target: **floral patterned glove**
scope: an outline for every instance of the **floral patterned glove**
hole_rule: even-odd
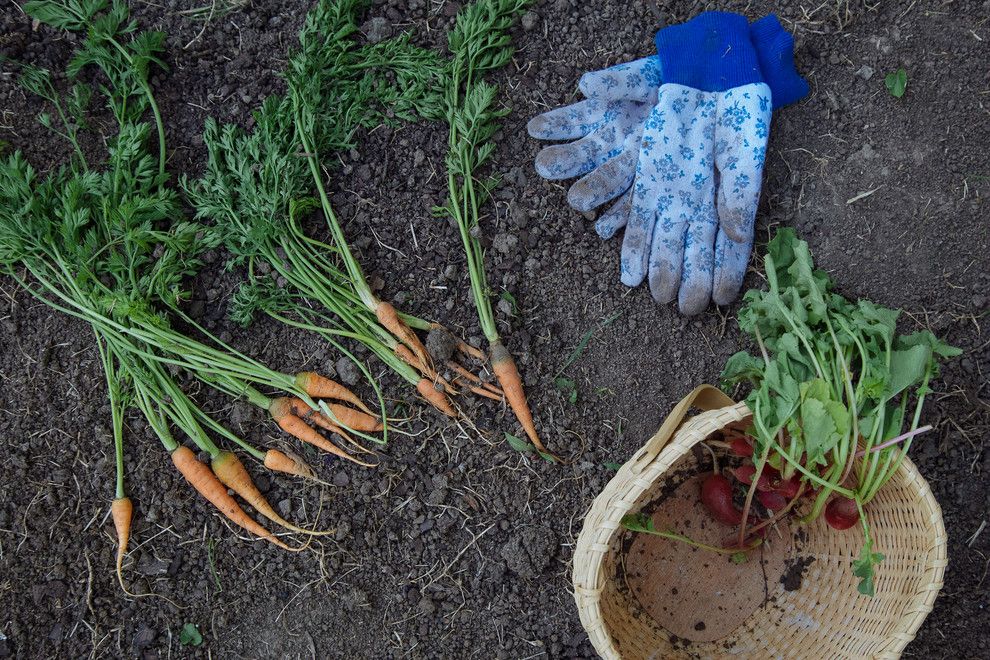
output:
[[[656,36],[660,66],[665,79],[644,129],[631,202],[632,206],[622,245],[621,280],[629,286],[637,286],[648,276],[651,292],[658,302],[669,302],[677,298],[682,314],[700,314],[713,298],[721,305],[737,297],[751,246],[771,114],[771,91],[763,80],[745,18],[735,14],[709,11],[684,24],[663,29]]]
[[[537,157],[537,170],[543,177],[555,179],[587,174],[572,186],[568,194],[569,203],[580,211],[590,210],[620,195],[620,199],[599,218],[595,228],[603,238],[609,238],[626,225],[634,208],[631,186],[639,157],[631,152],[642,138],[643,122],[650,113],[659,93],[661,57],[653,56],[583,75],[578,86],[590,99],[537,116],[529,124],[529,134],[542,139],[578,139],[575,143],[545,148]],[[765,79],[771,90],[773,109],[791,103],[808,94],[807,83],[797,74],[793,61],[793,40],[774,16],[770,15],[749,25],[749,37]],[[737,295],[749,256],[749,240],[743,245],[733,245],[719,228],[710,252],[721,254],[720,269],[715,273],[715,259],[696,259],[682,270],[686,274],[693,271],[692,265],[711,264],[710,279],[717,304],[729,303]],[[698,313],[707,306],[708,298],[695,286],[699,278],[693,277],[682,296],[681,308],[684,313]],[[653,246],[642,241],[626,244],[623,254],[628,260],[638,260],[646,261]],[[657,270],[651,269],[651,288],[658,299],[667,299]],[[644,278],[624,270],[622,279],[639,282]],[[679,56],[683,60],[696,56],[689,48]],[[730,235],[743,236],[737,227],[728,227]],[[699,257],[697,246],[685,256]]]

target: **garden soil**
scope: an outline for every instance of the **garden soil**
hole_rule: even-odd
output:
[[[553,465],[510,448],[503,432],[522,433],[509,413],[485,399],[468,406],[477,429],[440,418],[410,397],[407,387],[386,375],[385,390],[407,400],[409,436],[394,435],[374,471],[330,460],[317,464],[326,486],[307,485],[251,468],[266,495],[287,518],[337,531],[296,555],[241,537],[184,484],[148,428],[133,414],[127,419],[125,459],[136,516],[124,575],[132,591],[157,595],[133,599],[120,591],[112,571],[115,542],[108,512],[113,493],[112,443],[103,377],[89,328],[52,311],[0,277],[0,657],[592,657],[570,591],[570,561],[585,511],[619,464],[645,442],[675,402],[699,382],[715,382],[726,357],[749,344],[736,327],[737,304],[689,318],[618,281],[619,239],[601,242],[587,217],[566,207],[564,185],[544,182],[532,170],[539,144],[524,133],[530,116],[575,99],[579,74],[650,53],[657,26],[688,19],[711,3],[538,1],[514,30],[515,60],[495,77],[508,107],[492,169],[503,178],[482,222],[489,278],[498,302],[498,323],[520,365],[543,439],[567,464]],[[811,95],[775,117],[758,222],[758,255],[775,226],[794,226],[845,294],[904,309],[904,329],[927,327],[965,351],[944,369],[922,419],[937,428],[911,451],[943,508],[950,542],[945,587],[907,655],[938,658],[990,656],[990,530],[985,529],[990,510],[990,318],[989,160],[990,4],[981,0],[718,2],[753,18],[775,10],[796,36],[798,66],[811,83]],[[451,226],[429,213],[443,198],[444,126],[424,124],[363,132],[332,174],[333,200],[357,249],[381,295],[480,344],[460,241]],[[169,71],[152,77],[166,123],[172,172],[196,175],[204,165],[203,122],[208,117],[250,126],[252,107],[282,88],[279,76],[310,2],[165,0],[131,3],[140,25],[166,31]],[[189,312],[240,349],[286,370],[352,371],[324,341],[265,321],[245,331],[226,320],[226,307],[242,273],[225,271],[226,254],[216,252],[193,284]],[[35,125],[40,104],[20,91],[6,62],[0,80],[0,136],[45,171],[63,160],[66,148]],[[372,2],[363,21],[363,40],[414,30],[419,43],[440,48],[459,3],[391,0]],[[71,45],[65,36],[33,23],[9,0],[0,8],[0,50],[6,57],[62,69]],[[197,390],[195,398],[257,446],[293,447],[264,415],[244,404]],[[554,383],[570,353],[589,330],[594,336],[563,376],[576,382],[576,400]],[[885,89],[884,76],[902,66],[909,76],[906,96],[896,100]],[[184,647],[179,633],[185,624],[197,625],[203,643]],[[754,260],[747,286],[763,284]],[[198,17],[181,12],[206,4]]]

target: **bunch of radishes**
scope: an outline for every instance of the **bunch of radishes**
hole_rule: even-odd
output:
[[[754,445],[753,436],[730,427],[724,431],[725,440],[709,443],[726,450],[733,456],[742,461],[740,465],[724,470],[729,476],[716,469],[702,481],[700,500],[714,520],[725,525],[740,527],[739,536],[727,544],[732,549],[747,550],[759,544],[770,525],[793,513],[793,509],[801,497],[814,497],[818,492],[807,485],[797,473],[785,478],[775,467],[765,463],[760,471],[753,461]],[[854,500],[836,494],[824,509],[825,521],[834,529],[847,530],[859,521],[859,513]],[[752,501],[755,497],[770,515],[764,517],[757,515],[752,509]],[[736,484],[745,495],[744,505],[740,508],[736,503]]]

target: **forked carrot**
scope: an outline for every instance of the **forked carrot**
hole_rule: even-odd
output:
[[[492,368],[501,386],[506,399],[530,440],[539,452],[552,456],[544,447],[538,436],[530,409],[528,405],[519,372],[511,355],[499,340],[491,343],[491,360]]]
[[[410,349],[411,349],[424,368],[432,369],[432,362],[426,349],[413,330],[399,317],[397,312],[391,304],[381,301],[377,305],[375,310],[376,316],[385,328]]]
[[[312,468],[300,459],[292,457],[276,449],[270,449],[265,453],[264,466],[271,470],[299,476],[305,479],[316,480],[316,475]]]
[[[305,372],[296,373],[296,382],[310,397],[317,398],[333,399],[350,403],[366,413],[374,416],[373,412],[361,401],[359,397],[344,386],[337,382],[313,372]]]
[[[207,466],[199,461],[192,450],[180,444],[171,454],[174,465],[190,484],[198,492],[218,509],[228,519],[249,532],[285,550],[298,551],[299,549],[289,547],[247,514],[227,492],[227,488]]]
[[[272,400],[269,411],[273,418],[282,430],[292,435],[301,441],[311,444],[327,452],[366,467],[374,467],[375,465],[360,460],[330,442],[293,412],[292,401],[286,397],[281,397]]]
[[[423,378],[417,384],[417,390],[419,394],[438,410],[451,417],[457,418],[458,414],[449,400],[444,391],[438,389],[430,380]]]
[[[122,578],[122,564],[128,545],[133,515],[133,504],[129,497],[120,497],[114,499],[111,506],[111,513],[118,539],[118,545],[116,557],[116,572],[119,584],[126,593],[127,591]]]
[[[235,453],[228,451],[220,451],[211,461],[212,470],[218,479],[228,488],[236,493],[262,515],[279,525],[294,532],[312,535],[323,535],[334,532],[330,531],[317,532],[305,529],[290,523],[277,513],[253,482],[247,470]]]

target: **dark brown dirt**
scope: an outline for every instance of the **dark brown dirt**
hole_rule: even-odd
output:
[[[582,216],[566,208],[563,187],[539,180],[530,163],[541,146],[524,135],[529,116],[572,99],[579,73],[647,54],[657,25],[690,18],[708,3],[540,1],[514,35],[518,48],[514,64],[497,77],[509,107],[493,169],[505,177],[485,224],[491,285],[518,300],[518,314],[498,313],[510,349],[517,355],[548,447],[574,461],[560,468],[523,457],[500,440],[515,422],[491,405],[479,404],[474,414],[487,442],[424,411],[417,438],[394,438],[382,467],[370,472],[328,461],[320,469],[330,488],[307,488],[287,479],[258,479],[284,514],[339,530],[311,552],[291,556],[239,538],[180,482],[151,434],[135,416],[128,419],[127,463],[137,522],[125,571],[135,591],[152,590],[179,603],[123,597],[112,575],[112,448],[103,380],[89,330],[28,298],[9,279],[0,281],[0,657],[108,656],[471,657],[592,656],[569,591],[569,562],[584,511],[612,474],[604,463],[624,461],[654,431],[672,404],[696,383],[715,381],[725,358],[744,345],[729,308],[689,320],[618,282],[618,240],[601,243]],[[986,657],[990,651],[987,575],[990,529],[978,534],[990,508],[988,304],[990,231],[986,219],[990,26],[986,1],[760,1],[719,3],[755,18],[773,8],[797,34],[799,66],[812,84],[812,96],[776,117],[759,222],[761,243],[776,224],[794,225],[845,294],[905,309],[905,327],[926,326],[966,351],[945,369],[924,417],[938,429],[912,452],[943,507],[950,546],[945,589],[908,652],[921,657]],[[380,240],[361,245],[361,261],[384,282],[383,294],[470,337],[481,337],[466,292],[465,262],[455,233],[428,213],[444,195],[437,177],[447,133],[437,125],[371,131],[342,163],[334,201],[352,236],[376,232]],[[170,69],[152,80],[167,122],[173,172],[196,173],[203,163],[202,124],[207,115],[248,124],[250,109],[271,92],[310,2],[252,3],[205,23],[177,13],[199,2],[133,3],[138,21],[167,31]],[[218,253],[196,282],[192,311],[242,349],[284,369],[331,369],[339,356],[309,335],[262,323],[247,333],[224,320],[225,303],[237,281]],[[44,170],[65,152],[33,122],[40,106],[15,87],[9,65],[0,78],[0,136]],[[370,7],[368,30],[415,30],[422,43],[437,46],[459,3],[391,0]],[[0,50],[8,56],[61,69],[69,46],[49,29],[34,30],[15,3],[5,2],[0,17]],[[247,406],[202,392],[196,397],[258,445],[283,442],[271,424]],[[618,312],[568,372],[580,392],[575,405],[553,385],[554,376],[583,333]],[[909,72],[908,94],[896,101],[884,89],[883,76],[900,66]],[[177,634],[184,623],[197,623],[205,640],[199,649],[181,648]],[[405,392],[387,378],[388,391]]]

